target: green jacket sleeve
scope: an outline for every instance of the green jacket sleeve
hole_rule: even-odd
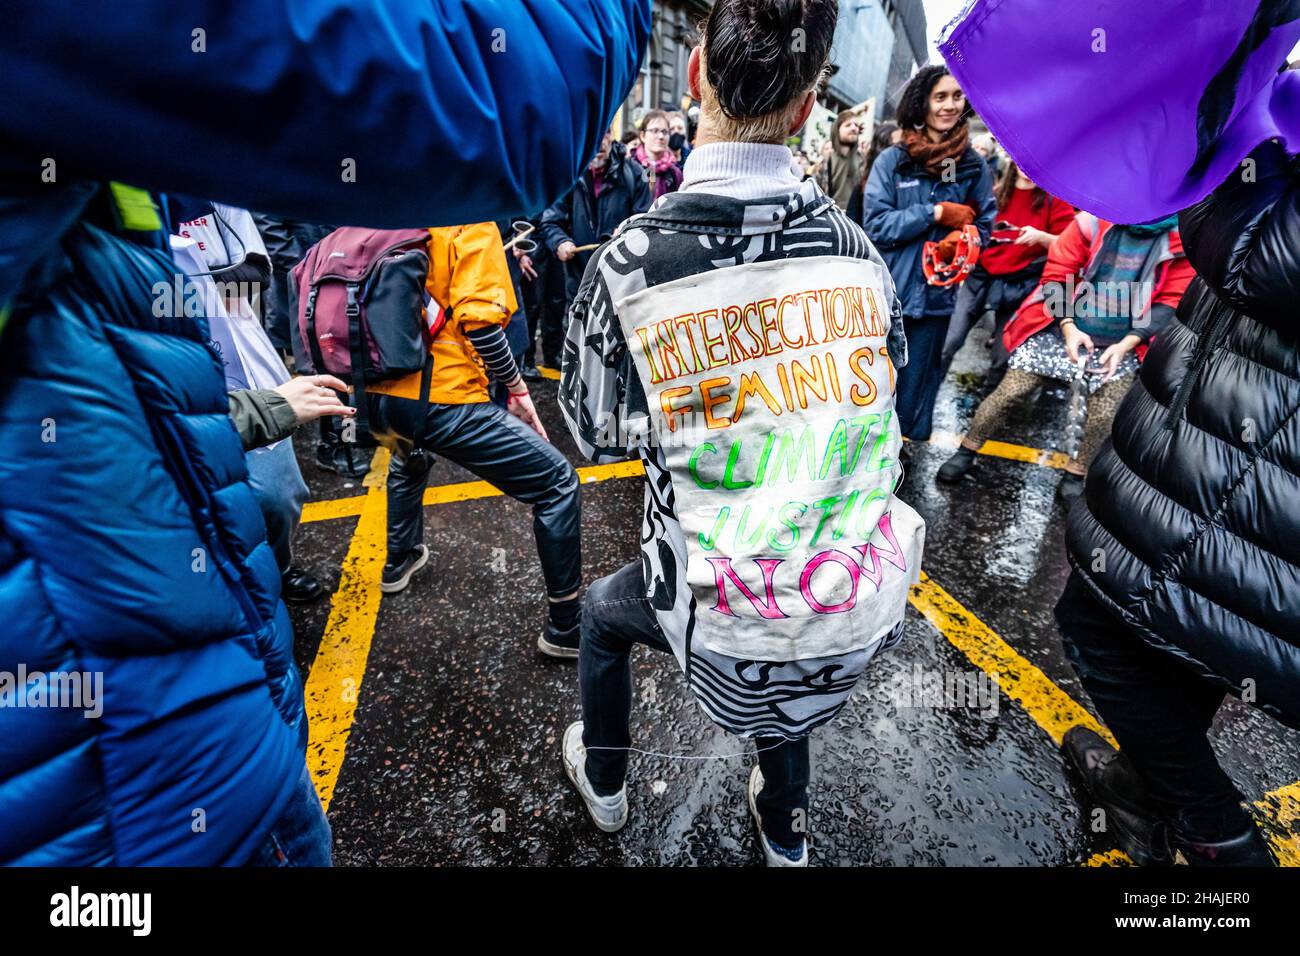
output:
[[[229,392],[229,415],[238,432],[245,452],[275,443],[290,435],[296,427],[296,417],[288,401],[273,389],[253,390],[249,389]]]

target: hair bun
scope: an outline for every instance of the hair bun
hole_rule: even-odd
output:
[[[765,116],[784,107],[816,84],[828,58],[838,15],[838,0],[716,0],[706,21],[704,44],[707,56],[707,75],[723,112],[732,119]]]

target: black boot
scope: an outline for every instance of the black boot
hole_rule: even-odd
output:
[[[281,585],[281,597],[287,604],[309,604],[318,601],[326,595],[326,589],[315,577],[305,570],[297,567],[291,567],[282,574]]]
[[[1083,493],[1085,481],[1084,476],[1067,472],[1055,491],[1067,511],[1072,507],[1074,503]]]
[[[369,471],[371,455],[358,449],[352,444],[340,441],[336,442],[317,442],[315,457],[318,466],[346,478],[355,479],[363,478]]]
[[[1229,839],[1212,842],[1186,839],[1171,831],[1168,837],[1169,851],[1174,860],[1195,867],[1273,867],[1277,864],[1263,836],[1252,821],[1243,832]]]
[[[978,453],[962,446],[941,466],[936,475],[937,480],[947,483],[954,483],[962,480],[972,468]]]
[[[1075,726],[1065,733],[1061,750],[1079,775],[1094,802],[1105,811],[1104,828],[1136,864],[1141,866],[1173,865],[1163,826],[1159,825],[1160,814],[1137,773],[1124,755],[1098,734],[1082,726]]]

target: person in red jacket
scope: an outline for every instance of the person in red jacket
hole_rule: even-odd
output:
[[[959,289],[941,358],[941,364],[945,374],[970,331],[987,309],[995,312],[992,363],[983,386],[986,393],[996,387],[1005,372],[1009,354],[1001,341],[1003,331],[1022,303],[1041,279],[1048,252],[1057,239],[1073,221],[1076,211],[1072,205],[1050,194],[1035,183],[1012,160],[995,190],[998,210],[989,246],[984,249],[974,270]]]
[[[971,469],[980,446],[1000,427],[1009,409],[1051,379],[1070,383],[1086,404],[1087,418],[1078,446],[1073,448],[1057,493],[1068,507],[1081,493],[1087,468],[1109,431],[1120,402],[1130,386],[1146,345],[1172,317],[1195,273],[1184,252],[1175,217],[1147,225],[1116,225],[1081,212],[1052,246],[1041,281],[1005,329],[1002,340],[1010,355],[1006,377],[978,408],[958,451],[938,470],[939,481],[959,482]]]

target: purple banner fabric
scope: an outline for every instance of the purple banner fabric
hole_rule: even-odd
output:
[[[1300,152],[1300,71],[1278,72],[1300,37],[1300,0],[975,0],[947,29],[939,49],[973,106],[1024,172],[1049,192],[1104,218],[1125,224],[1157,221],[1202,199],[1237,168],[1252,148],[1269,138],[1282,138],[1291,154]]]

